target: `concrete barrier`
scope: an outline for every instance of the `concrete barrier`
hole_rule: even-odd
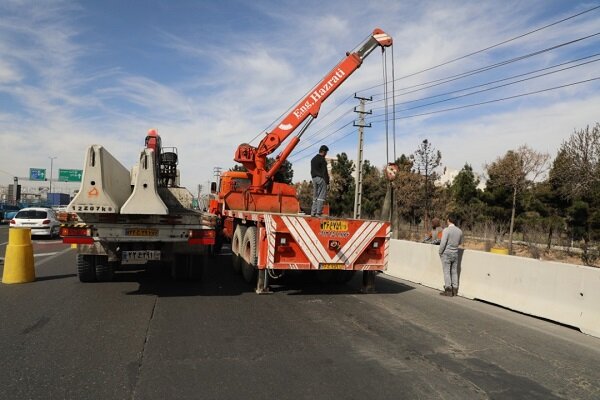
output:
[[[469,298],[483,300],[525,313],[576,327],[585,333],[600,338],[600,269],[582,266],[488,253],[480,251],[464,250],[461,255],[459,267],[459,295]],[[399,240],[392,240],[390,246],[390,259],[387,274],[429,287],[439,289],[443,289],[443,277],[437,246]]]

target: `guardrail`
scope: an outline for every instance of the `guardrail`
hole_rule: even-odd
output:
[[[459,266],[459,295],[471,299],[477,299],[500,305],[507,308],[579,328],[582,332],[600,338],[600,269],[569,264],[495,254],[472,250],[463,250],[461,254]],[[399,240],[391,240],[387,274],[432,288],[443,289],[443,278],[441,264],[438,254],[438,246]]]

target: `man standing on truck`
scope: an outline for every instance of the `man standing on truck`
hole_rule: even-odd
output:
[[[327,193],[327,187],[329,184],[329,176],[327,168],[327,162],[325,157],[329,149],[326,145],[322,145],[319,149],[319,153],[312,158],[311,163],[311,174],[313,185],[313,199],[311,211],[311,216],[316,217],[314,216],[321,217],[323,208]]]

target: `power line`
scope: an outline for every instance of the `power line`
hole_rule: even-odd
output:
[[[398,117],[396,119],[398,120],[430,115],[459,110],[489,104],[500,102],[517,98],[524,97],[541,93],[577,85],[594,81],[600,80],[600,77],[597,77],[567,84],[544,89],[519,94],[502,98],[495,99],[487,101],[474,103],[466,105],[429,112]],[[340,131],[349,124],[347,124],[325,136],[324,138],[329,137]],[[352,131],[336,139],[339,141],[355,133],[353,129]],[[294,163],[306,158],[311,155],[307,155],[302,157],[294,159]],[[383,122],[383,119],[372,121],[374,123]]]
[[[428,106],[437,104],[462,98],[501,88],[528,81],[568,70],[574,68],[600,61],[600,58],[597,59],[567,67],[537,75],[507,83],[476,91],[457,96],[420,105],[398,110],[399,111],[407,111]],[[486,86],[492,83],[487,83],[482,85],[477,85],[473,87],[456,91],[454,93],[472,89],[477,87]],[[495,83],[510,79],[514,79],[514,77],[506,78],[495,82]],[[443,96],[444,94],[433,96],[429,98]],[[375,110],[385,108],[383,107],[377,107]],[[415,102],[416,100],[405,103]],[[532,73],[527,73],[526,76]],[[404,102],[399,104],[405,104]],[[422,99],[418,101],[424,100]]]
[[[596,33],[558,44],[547,48],[492,64],[462,73],[419,84],[398,89],[399,90],[403,90],[415,88],[426,85],[431,84],[431,85],[408,92],[399,94],[393,97],[398,97],[430,88],[461,79],[470,76],[506,65],[545,53],[575,43],[600,35],[600,31]],[[314,137],[344,116],[342,115],[331,123],[315,133],[312,134],[308,139],[314,138]],[[314,145],[314,143],[310,146],[306,147],[301,150],[296,152],[296,154],[303,152]],[[497,81],[491,81],[493,82],[477,86],[483,86],[495,83]],[[330,111],[332,112],[338,108],[343,102]],[[520,75],[517,75],[512,78],[506,78],[503,80],[512,79]],[[401,119],[394,116],[393,121]],[[588,12],[600,7],[599,6],[587,11]],[[547,67],[550,68],[554,68],[562,64],[558,64],[553,67]],[[488,91],[492,89],[487,89],[478,92]],[[383,101],[377,99],[374,103]],[[534,73],[538,71],[528,72],[527,74]],[[467,97],[466,96],[458,96],[455,98]],[[358,92],[363,92],[369,89],[361,90]],[[439,103],[440,102],[435,102],[428,105]],[[508,86],[506,85],[501,85],[497,87]],[[470,90],[468,89],[463,89],[459,91]],[[375,86],[376,87],[382,86],[384,84]],[[423,99],[412,101],[422,101]],[[424,106],[414,107],[415,108],[419,108]],[[395,79],[400,81],[401,78]],[[348,100],[349,96],[344,102]],[[576,62],[577,60],[571,61]],[[330,136],[328,135],[323,138]],[[346,126],[345,124],[342,128]]]
[[[427,72],[449,64],[455,62],[500,46],[548,28],[593,11],[600,8],[600,5],[592,8],[554,22],[533,30],[498,43],[476,51],[436,65],[401,77],[396,80],[400,80]],[[377,85],[360,91],[372,90],[382,85]]]
[[[572,86],[593,81],[600,79],[600,77],[597,77],[589,79],[580,81],[567,84],[544,89],[520,94],[497,99],[470,104],[451,108],[428,112],[426,113],[408,115],[408,116],[397,117],[397,119],[405,119],[422,116],[437,114],[437,113],[453,111],[461,109],[469,108],[482,105],[489,104],[512,99],[518,98],[550,91]],[[379,120],[377,121],[371,121],[374,122],[383,122],[383,120]]]
[[[416,88],[420,88],[415,90],[395,95],[398,97],[413,93],[458,80],[470,76],[503,66],[538,55],[578,42],[600,35],[600,32],[597,33],[569,41],[524,55],[505,60],[469,71],[445,77],[415,85],[405,87],[397,90],[404,90]],[[378,102],[382,100],[377,100],[373,102]],[[430,85],[425,87],[420,86]]]

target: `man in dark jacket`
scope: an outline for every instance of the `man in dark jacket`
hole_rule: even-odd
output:
[[[325,157],[329,149],[326,145],[322,145],[319,150],[318,154],[311,159],[311,175],[313,183],[313,199],[311,211],[311,216],[321,216],[327,192],[327,187],[329,184],[329,177],[327,167],[327,162]]]

